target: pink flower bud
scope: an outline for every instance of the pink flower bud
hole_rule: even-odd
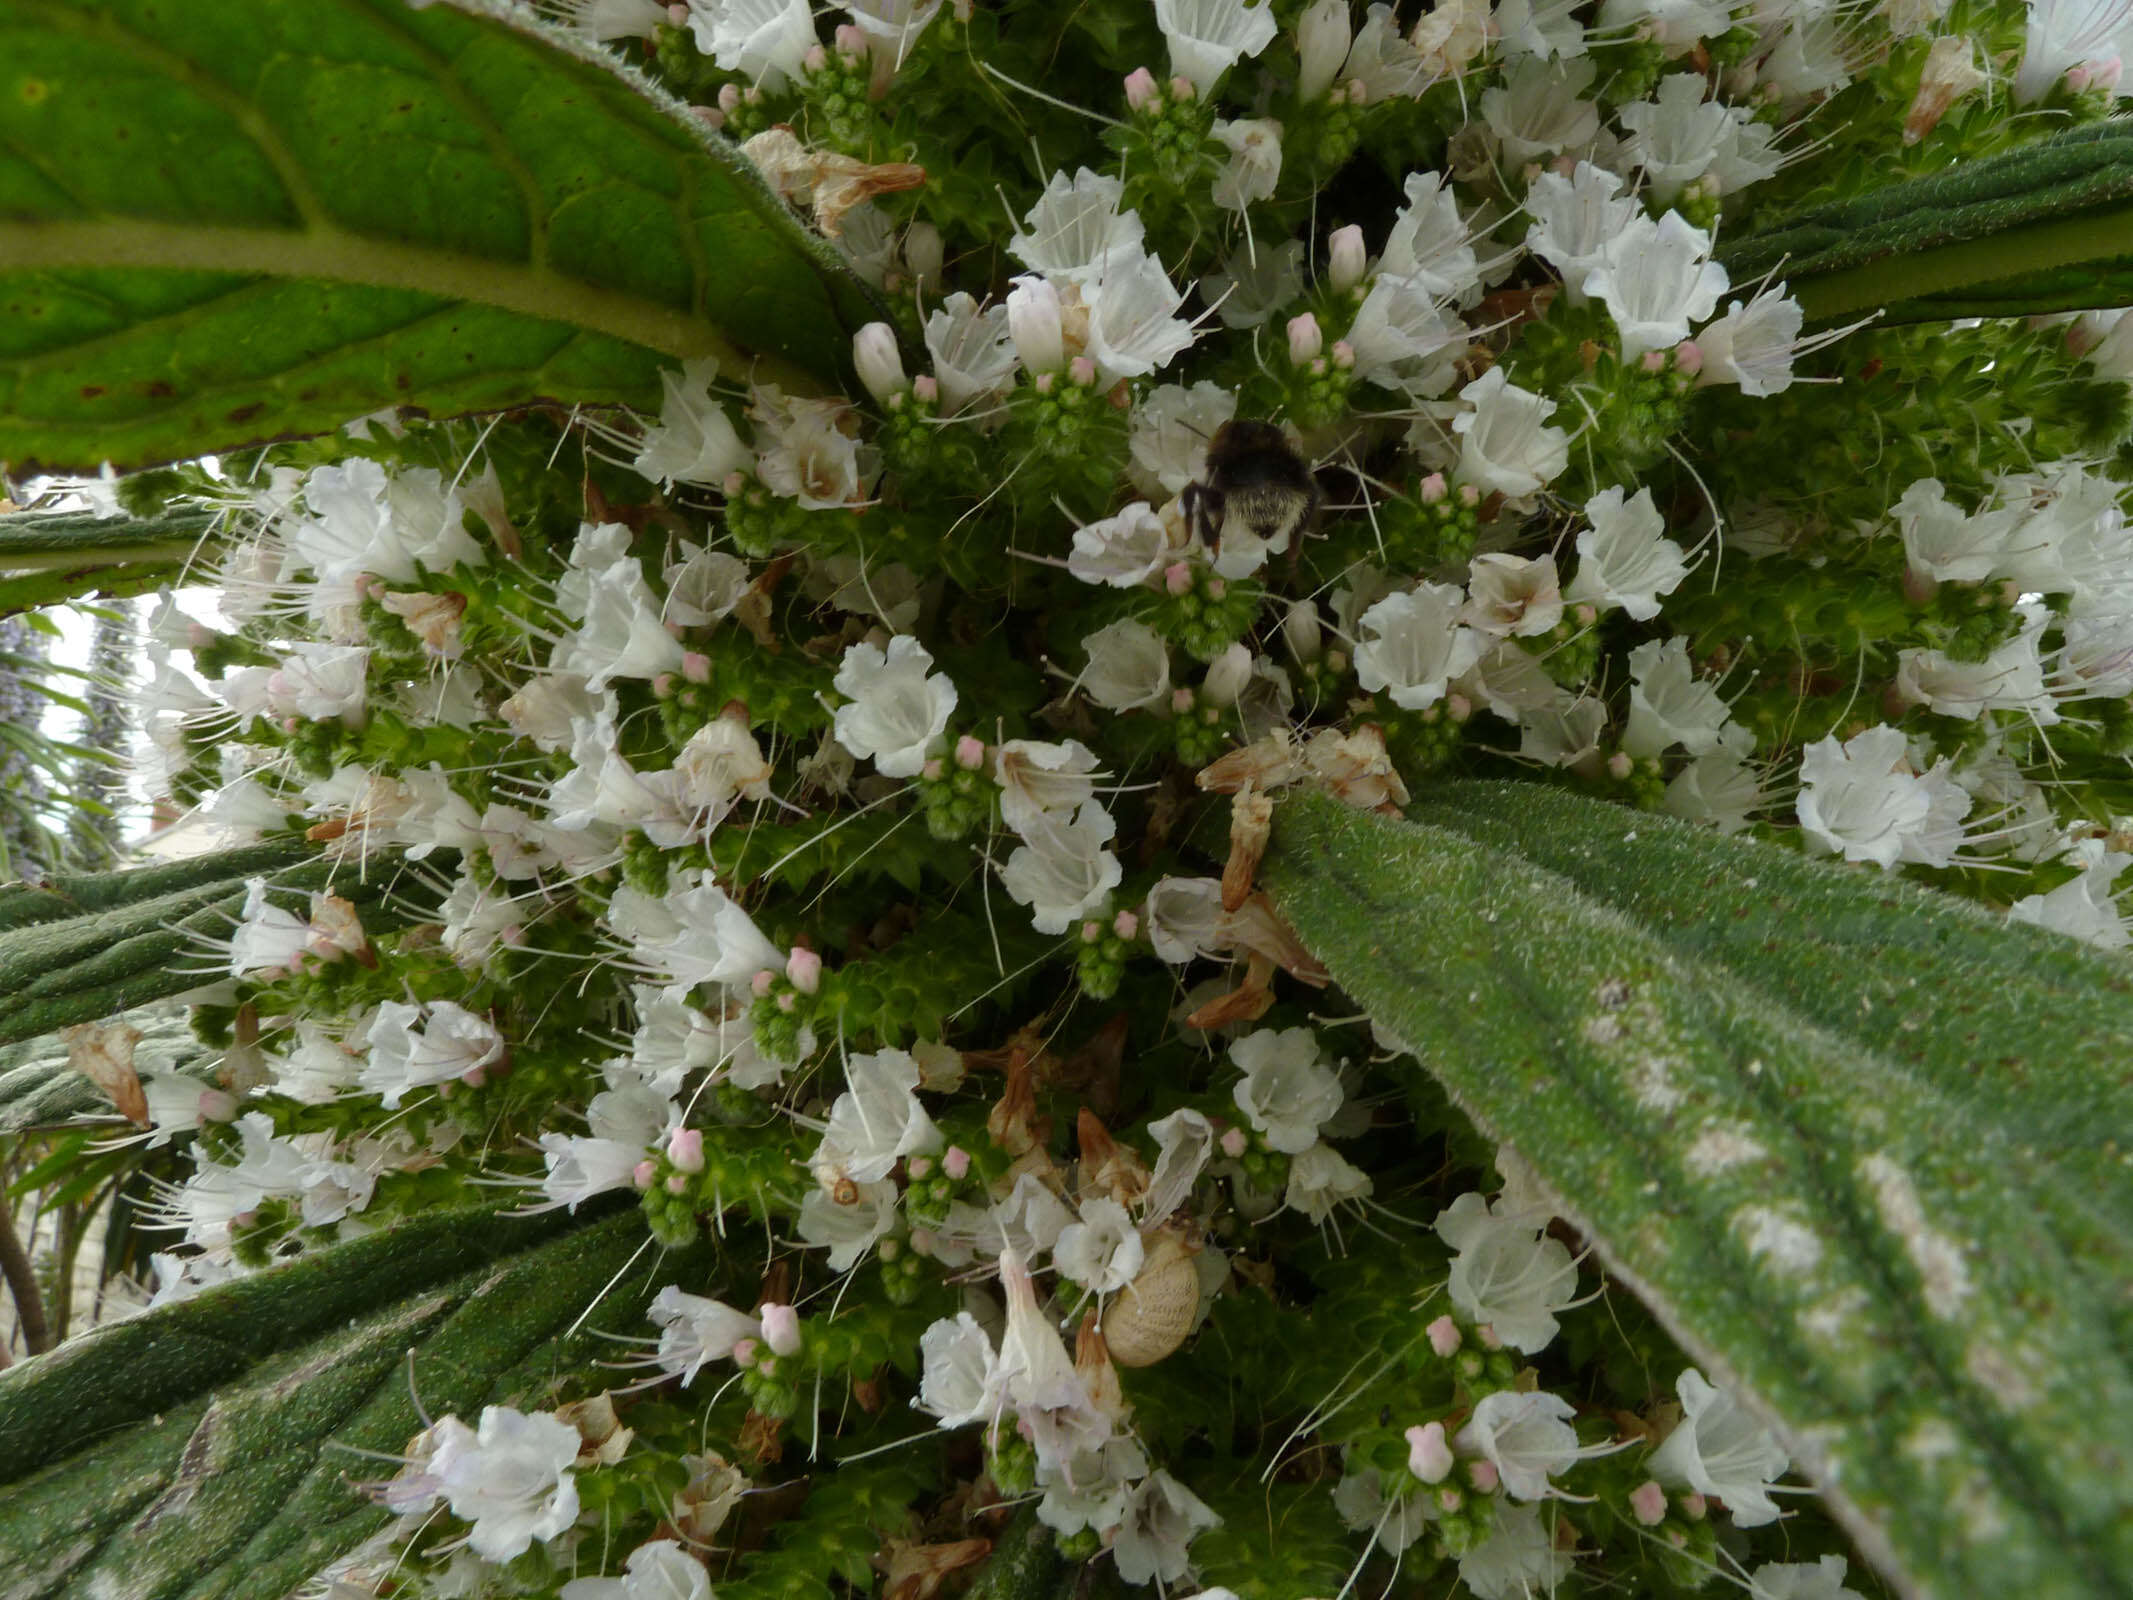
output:
[[[221,1123],[233,1120],[237,1115],[239,1103],[234,1095],[218,1088],[206,1088],[200,1094],[198,1104],[198,1118],[202,1123],[210,1122]]]
[[[667,1142],[666,1151],[669,1161],[682,1173],[694,1174],[702,1171],[705,1164],[702,1133],[698,1129],[683,1127],[674,1130]]]
[[[693,105],[688,108],[694,118],[706,126],[715,130],[722,129],[726,120],[725,114],[714,106]]]
[[[634,1186],[640,1190],[645,1190],[650,1188],[657,1174],[657,1168],[654,1162],[648,1159],[638,1163],[632,1170],[632,1179]]]
[[[1454,722],[1462,724],[1471,717],[1473,709],[1472,701],[1462,693],[1453,692],[1448,694],[1444,703],[1445,714]]]
[[[951,1145],[941,1156],[942,1170],[951,1181],[960,1182],[967,1176],[971,1163],[971,1155],[960,1146]]]
[[[885,402],[909,388],[894,331],[887,322],[876,321],[865,324],[853,337],[854,363],[862,383],[876,400]]]
[[[1500,1351],[1503,1347],[1502,1340],[1492,1324],[1484,1323],[1478,1326],[1476,1330],[1477,1339],[1484,1349],[1490,1351]]]
[[[923,762],[919,774],[924,780],[937,782],[943,778],[945,769],[939,757],[930,757]]]
[[[1179,596],[1189,592],[1192,587],[1192,575],[1190,566],[1187,562],[1179,561],[1164,569],[1164,581],[1167,592],[1173,596]]]
[[[1474,1461],[1469,1467],[1469,1477],[1473,1487],[1478,1493],[1491,1494],[1497,1490],[1500,1481],[1498,1469],[1493,1462],[1484,1459]]]
[[[487,1083],[487,1072],[481,1067],[475,1067],[459,1075],[459,1082],[470,1088],[481,1088]]]
[[[770,993],[776,975],[769,969],[762,969],[751,976],[750,983],[751,992],[760,999]]]
[[[1151,72],[1144,67],[1135,70],[1124,79],[1124,91],[1129,108],[1137,113],[1159,104],[1160,90]]]
[[[1350,370],[1354,367],[1356,356],[1354,347],[1348,340],[1336,340],[1331,349],[1331,355],[1334,366],[1341,370]]]
[[[728,82],[720,87],[717,101],[718,109],[729,117],[742,103],[741,93],[738,84]]]
[[[834,32],[834,43],[840,54],[852,58],[863,57],[867,52],[867,36],[864,30],[853,24],[838,25]]]
[[[1646,374],[1657,374],[1665,369],[1668,357],[1667,352],[1660,350],[1648,350],[1640,357],[1639,365]]]
[[[1431,1484],[1440,1483],[1449,1475],[1454,1459],[1441,1421],[1433,1421],[1427,1424],[1410,1427],[1404,1434],[1410,1445],[1408,1464],[1410,1472],[1420,1481]]]
[[[710,681],[711,665],[709,656],[705,652],[691,651],[684,654],[681,668],[683,678],[688,682],[700,684]]]
[[[1657,1525],[1666,1516],[1666,1499],[1663,1487],[1654,1480],[1647,1480],[1630,1493],[1629,1504],[1633,1514],[1639,1523],[1647,1527]]]
[[[664,1181],[663,1187],[667,1193],[677,1197],[687,1192],[690,1185],[688,1175],[677,1172],[669,1175]]]
[[[1091,359],[1085,356],[1076,356],[1068,364],[1068,375],[1071,382],[1080,387],[1094,387],[1097,375],[1095,365]]]
[[[691,18],[687,4],[678,2],[670,4],[666,7],[669,22],[676,27],[687,27]]]
[[[1287,325],[1288,354],[1292,364],[1305,365],[1319,355],[1324,345],[1323,333],[1314,315],[1307,311],[1290,320]]]
[[[909,1234],[908,1241],[914,1255],[924,1258],[930,1257],[934,1252],[937,1242],[936,1236],[931,1230],[922,1228],[913,1228]]]
[[[1434,504],[1447,498],[1448,490],[1446,480],[1441,472],[1432,472],[1423,478],[1418,488],[1418,497],[1423,504]]]
[[[1608,773],[1617,781],[1626,781],[1633,769],[1633,762],[1626,753],[1617,752],[1608,758],[1606,765]]]
[[[1087,944],[1097,943],[1102,937],[1103,932],[1102,925],[1093,919],[1083,922],[1080,932],[1081,940]]]
[[[776,1355],[792,1355],[798,1352],[802,1343],[797,1312],[791,1305],[771,1303],[762,1306],[759,1313],[764,1341]]]
[[[827,51],[819,42],[807,48],[802,57],[802,71],[811,74],[819,72],[827,65]]]
[[[1684,340],[1674,347],[1673,356],[1675,369],[1686,376],[1694,377],[1700,374],[1703,366],[1703,356],[1699,345],[1693,340]]]
[[[1241,1128],[1233,1126],[1225,1129],[1218,1142],[1225,1156],[1231,1159],[1241,1159],[1249,1146],[1248,1137]]]
[[[777,994],[775,1004],[780,1013],[789,1014],[795,1012],[798,996],[794,992],[788,990]]]
[[[811,995],[818,992],[823,966],[821,954],[803,947],[795,947],[788,955],[785,974],[795,989],[802,993]]]
[[[1195,696],[1191,688],[1180,687],[1173,690],[1170,697],[1171,709],[1175,714],[1184,715],[1193,708]]]
[[[1457,1352],[1461,1344],[1461,1336],[1453,1317],[1444,1313],[1427,1325],[1425,1332],[1435,1353],[1441,1358],[1448,1358]]]
[[[1190,79],[1180,75],[1170,79],[1168,85],[1170,96],[1174,101],[1187,102],[1197,99],[1197,89]]]
[[[1456,1513],[1463,1505],[1463,1495],[1455,1488],[1447,1486],[1438,1490],[1435,1498],[1441,1511],[1447,1514]]]
[[[1361,78],[1357,78],[1349,81],[1346,87],[1348,100],[1352,105],[1361,106],[1368,103],[1368,88]]]
[[[735,1342],[730,1356],[737,1366],[744,1369],[751,1369],[757,1364],[760,1354],[761,1346],[755,1338],[745,1337]]]
[[[928,373],[912,380],[911,391],[917,400],[928,405],[937,405],[939,398],[939,387],[937,379]]]
[[[1139,919],[1133,912],[1128,910],[1117,913],[1113,920],[1113,933],[1121,940],[1130,941],[1137,937]]]
[[[655,696],[664,699],[673,695],[676,678],[672,672],[662,672],[653,677],[652,686]],[[670,622],[665,625],[670,632],[676,631],[678,625]]]
[[[1047,395],[1052,393],[1056,385],[1057,374],[1052,372],[1043,372],[1036,375],[1033,381],[1032,386],[1038,394]]]
[[[1700,1521],[1706,1516],[1708,1507],[1705,1496],[1700,1493],[1690,1492],[1681,1496],[1678,1503],[1684,1515],[1691,1521]]]
[[[909,1178],[915,1181],[921,1181],[930,1176],[935,1167],[931,1156],[923,1154],[917,1154],[910,1157],[907,1163],[907,1173]]]
[[[958,767],[966,771],[980,771],[985,763],[986,747],[982,740],[971,734],[958,737],[954,751],[954,758]]]
[[[1367,265],[1367,255],[1361,226],[1351,224],[1334,231],[1328,238],[1328,281],[1336,293],[1345,293],[1359,284],[1365,273]]]
[[[1219,601],[1225,597],[1227,589],[1227,582],[1221,576],[1211,576],[1207,582],[1207,595],[1212,600]]]

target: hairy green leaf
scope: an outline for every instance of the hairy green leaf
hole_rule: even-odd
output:
[[[681,1260],[643,1252],[643,1228],[632,1213],[582,1227],[557,1214],[519,1219],[480,1209],[430,1215],[94,1333],[0,1375],[0,1561],[11,1597],[92,1593],[280,1599],[389,1520],[354,1486],[393,1475],[392,1461],[424,1424],[417,1405],[473,1420],[485,1403],[547,1406],[560,1382],[584,1374],[616,1348],[601,1332],[632,1331],[646,1299]]]
[[[110,1100],[87,1076],[72,1066],[65,1046],[48,1037],[0,1046],[0,1137],[37,1127],[51,1127],[84,1116],[115,1116]],[[166,1061],[206,1079],[199,1059],[208,1054],[191,1029],[187,1007],[169,1003],[127,1013],[123,1020],[143,1033],[135,1048],[137,1061]]]
[[[698,355],[796,387],[834,378],[848,359],[848,331],[869,315],[865,291],[732,147],[647,82],[505,0],[411,7],[402,0],[0,0],[0,458],[24,467],[142,463],[329,427],[391,405],[451,413],[533,401],[657,404],[660,366]]]
[[[2133,294],[2133,124],[2113,120],[2076,128],[2050,139],[1804,211],[1724,245],[1718,256],[1736,284],[1769,273],[1785,280],[1813,320],[1829,320],[1877,310],[1890,322],[2033,314],[2124,304]]]
[[[1871,876],[1800,861],[1772,847],[1695,835],[1684,824],[1530,788],[1448,786],[1406,823],[1307,797],[1282,807],[1267,878],[1283,911],[1344,987],[1416,1054],[1481,1127],[1527,1162],[1610,1264],[1714,1374],[1763,1409],[1865,1550],[1907,1594],[2091,1596],[2133,1593],[2133,1376],[2124,1332],[2133,1243],[2123,1230],[2126,1053],[2133,1040],[2133,973],[2082,947]]]
[[[181,581],[187,565],[199,555],[218,515],[206,510],[184,510],[149,519],[99,516],[85,513],[23,513],[0,517],[0,617],[89,595],[124,597]]]

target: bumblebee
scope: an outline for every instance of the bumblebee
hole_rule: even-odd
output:
[[[1179,505],[1194,532],[1217,551],[1216,570],[1232,577],[1250,573],[1267,557],[1288,552],[1319,510],[1320,495],[1309,465],[1294,451],[1281,427],[1267,421],[1238,419],[1221,424],[1209,442],[1204,479],[1185,487]]]

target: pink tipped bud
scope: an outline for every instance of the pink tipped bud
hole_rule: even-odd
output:
[[[715,130],[722,129],[726,120],[725,113],[713,106],[693,105],[688,108],[691,115],[704,125]]]
[[[986,747],[982,739],[972,735],[963,735],[958,738],[954,750],[954,759],[957,766],[966,771],[980,771],[986,762]]]
[[[924,761],[919,774],[924,780],[937,782],[944,776],[945,768],[939,757],[931,757]]]
[[[1503,1347],[1502,1339],[1491,1323],[1484,1323],[1477,1326],[1476,1336],[1483,1348],[1490,1351],[1500,1351]]]
[[[938,1243],[937,1236],[930,1230],[922,1228],[914,1228],[909,1235],[908,1241],[913,1254],[923,1258],[932,1256]]]
[[[1435,504],[1445,499],[1449,492],[1445,478],[1441,472],[1432,472],[1421,481],[1418,491],[1418,497],[1423,504]]]
[[[1692,1521],[1700,1521],[1706,1516],[1708,1508],[1705,1496],[1700,1493],[1691,1492],[1680,1496],[1678,1503],[1685,1517]]]
[[[818,992],[823,970],[823,960],[819,953],[803,947],[795,947],[788,955],[786,966],[786,977],[800,993],[812,995]]]
[[[657,1164],[648,1159],[638,1163],[632,1170],[632,1182],[637,1189],[646,1190],[651,1187],[657,1175]]]
[[[1291,362],[1297,365],[1305,365],[1320,355],[1324,347],[1323,333],[1315,316],[1307,311],[1290,320],[1287,325],[1288,354]]]
[[[730,1356],[737,1366],[744,1369],[754,1368],[760,1358],[761,1346],[758,1340],[750,1337],[745,1337],[735,1342]]]
[[[867,36],[864,30],[853,24],[838,25],[834,32],[834,43],[840,54],[850,58],[864,57],[867,52]]]
[[[721,492],[729,499],[737,498],[746,492],[748,479],[739,469],[727,474],[721,484]]]
[[[951,1181],[960,1182],[967,1176],[971,1163],[971,1155],[960,1146],[951,1145],[941,1156],[942,1171]]]
[[[1703,356],[1699,345],[1693,340],[1685,340],[1674,347],[1673,356],[1675,369],[1686,376],[1694,377],[1700,374],[1703,366]]]
[[[783,1014],[791,1014],[796,1010],[798,995],[789,990],[780,993],[776,996],[775,1003],[777,1009]]]
[[[1617,752],[1608,758],[1606,765],[1609,775],[1617,781],[1626,781],[1633,771],[1633,760],[1625,753]]]
[[[1036,375],[1032,385],[1036,392],[1043,395],[1050,395],[1056,387],[1057,374],[1053,372],[1043,372]]]
[[[1181,75],[1172,77],[1168,83],[1169,94],[1172,99],[1179,102],[1189,102],[1197,99],[1197,89],[1190,79]]]
[[[1410,1427],[1404,1434],[1410,1445],[1408,1464],[1410,1472],[1423,1483],[1441,1483],[1450,1473],[1454,1458],[1441,1421],[1433,1421],[1427,1424]]]
[[[1481,1494],[1493,1494],[1497,1490],[1500,1481],[1498,1469],[1494,1463],[1484,1459],[1474,1461],[1469,1468],[1469,1477],[1474,1489]]]
[[[1441,1358],[1449,1358],[1459,1350],[1461,1343],[1461,1336],[1453,1317],[1444,1313],[1427,1325],[1425,1332],[1435,1353]]]
[[[1172,691],[1170,699],[1171,708],[1174,713],[1181,715],[1188,713],[1193,707],[1195,698],[1193,690],[1187,687],[1180,687]]]
[[[1165,568],[1163,573],[1165,588],[1171,596],[1180,596],[1190,591],[1193,581],[1189,562],[1179,561]]]
[[[1112,929],[1116,937],[1126,942],[1137,938],[1139,919],[1130,909],[1117,913],[1113,920]]]
[[[928,405],[937,405],[939,400],[939,385],[937,379],[929,374],[912,379],[911,392],[918,401]]]
[[[751,991],[758,999],[769,994],[776,976],[770,969],[762,969],[751,976],[750,983]]]
[[[1227,589],[1227,582],[1219,576],[1211,576],[1207,581],[1206,585],[1208,597],[1212,600],[1219,601],[1225,597]]]
[[[773,1303],[762,1306],[759,1313],[764,1341],[775,1354],[783,1356],[796,1354],[800,1350],[802,1342],[797,1311],[790,1305]]]
[[[198,1102],[197,1114],[201,1122],[225,1123],[234,1120],[238,1113],[239,1103],[235,1096],[219,1088],[208,1088],[201,1091]]]
[[[1629,1497],[1629,1506],[1638,1523],[1647,1527],[1657,1525],[1666,1516],[1666,1497],[1663,1487],[1654,1480],[1647,1480],[1632,1491]]]
[[[670,672],[663,672],[653,676],[652,686],[655,696],[663,699],[669,697],[673,694],[676,682],[676,676]],[[670,622],[665,625],[670,632],[677,631],[678,624]]]
[[[691,1174],[702,1172],[705,1164],[702,1133],[698,1129],[684,1127],[675,1129],[669,1137],[666,1148],[668,1159],[679,1172]]]
[[[1096,944],[1102,937],[1103,929],[1100,923],[1092,919],[1083,922],[1080,931],[1080,937],[1085,944]]]
[[[1345,339],[1334,342],[1331,351],[1331,355],[1334,366],[1341,370],[1351,370],[1354,366],[1356,358],[1355,350],[1352,344]]]
[[[1471,717],[1473,709],[1472,701],[1463,694],[1454,692],[1448,694],[1444,703],[1445,714],[1455,723],[1462,724]]]
[[[701,684],[708,681],[711,673],[711,664],[709,656],[702,652],[691,651],[684,654],[681,669],[683,678],[688,682]]]
[[[1160,104],[1160,89],[1151,72],[1143,66],[1129,74],[1124,81],[1124,91],[1129,108],[1137,113]]]
[[[1668,352],[1660,350],[1648,350],[1640,358],[1639,363],[1641,370],[1648,374],[1656,374],[1665,370],[1668,358]]]
[[[475,1067],[459,1075],[459,1082],[470,1088],[481,1088],[487,1083],[487,1074],[483,1067]]]
[[[1092,360],[1085,356],[1076,356],[1068,364],[1068,375],[1071,382],[1080,387],[1086,388],[1093,387],[1097,380],[1097,370]]]
[[[663,1187],[668,1194],[678,1197],[686,1193],[690,1185],[688,1175],[677,1172],[669,1175],[664,1181]]]
[[[1241,1128],[1233,1126],[1225,1129],[1218,1142],[1225,1156],[1231,1159],[1241,1159],[1249,1147],[1248,1137]]]
[[[893,396],[900,395],[909,387],[894,332],[887,322],[876,321],[865,324],[853,337],[854,362],[861,382],[876,400],[886,402]]]
[[[827,51],[819,42],[807,48],[802,57],[802,69],[805,73],[812,74],[819,72],[827,65]]]
[[[1328,280],[1335,292],[1344,294],[1360,283],[1366,271],[1367,257],[1362,229],[1356,225],[1349,225],[1333,231],[1328,240]]]
[[[666,8],[669,21],[675,27],[688,27],[690,20],[689,6],[678,2],[670,4]]]
[[[724,115],[729,116],[742,104],[741,92],[737,84],[729,82],[721,86],[718,94],[717,103],[718,108]]]
[[[932,1157],[924,1154],[917,1154],[910,1157],[907,1162],[907,1176],[914,1181],[921,1181],[931,1175],[935,1165]]]
[[[1346,88],[1348,101],[1353,105],[1360,106],[1367,104],[1369,97],[1368,87],[1361,78],[1349,80]]]

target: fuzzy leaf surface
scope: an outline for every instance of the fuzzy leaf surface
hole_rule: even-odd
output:
[[[559,1213],[515,1220],[484,1209],[440,1212],[108,1327],[0,1374],[0,1555],[13,1597],[116,1592],[151,1600],[174,1596],[281,1597],[389,1520],[351,1485],[392,1474],[392,1464],[351,1452],[400,1453],[423,1425],[408,1386],[410,1356],[424,1406],[473,1422],[484,1404],[547,1405],[556,1381],[588,1370],[615,1347],[592,1330],[627,1330],[674,1260],[651,1257],[623,1273],[645,1236],[633,1214],[581,1227]],[[583,1329],[572,1326],[597,1298],[601,1313]]]
[[[1314,795],[1281,806],[1266,878],[1283,912],[1341,985],[1407,1046],[1483,1129],[1525,1159],[1607,1261],[1707,1369],[1765,1413],[1867,1553],[1907,1595],[2105,1596],[2133,1592],[2133,1367],[2122,1332],[2130,1245],[2114,1225],[2128,1185],[2102,1165],[2133,1129],[2105,1122],[2124,1094],[2054,1058],[2065,1034],[2024,1034],[2024,1000],[2001,1001],[2000,986],[2054,983],[2065,1026],[2122,1063],[2133,1018],[2125,969],[2066,940],[2010,928],[1873,876],[1792,860],[1772,847],[1686,835],[1687,825],[1573,797],[1449,784],[1414,823],[1358,813]],[[1903,995],[1888,1017],[1853,1000]],[[1749,940],[1768,975],[1744,979]],[[1542,864],[1580,856],[1576,877]]]
[[[0,456],[15,468],[127,466],[324,429],[389,406],[442,414],[550,400],[657,406],[660,367],[694,355],[791,385],[833,380],[847,358],[848,330],[867,318],[865,292],[732,147],[637,75],[504,0],[413,8],[402,0],[0,0]]]

